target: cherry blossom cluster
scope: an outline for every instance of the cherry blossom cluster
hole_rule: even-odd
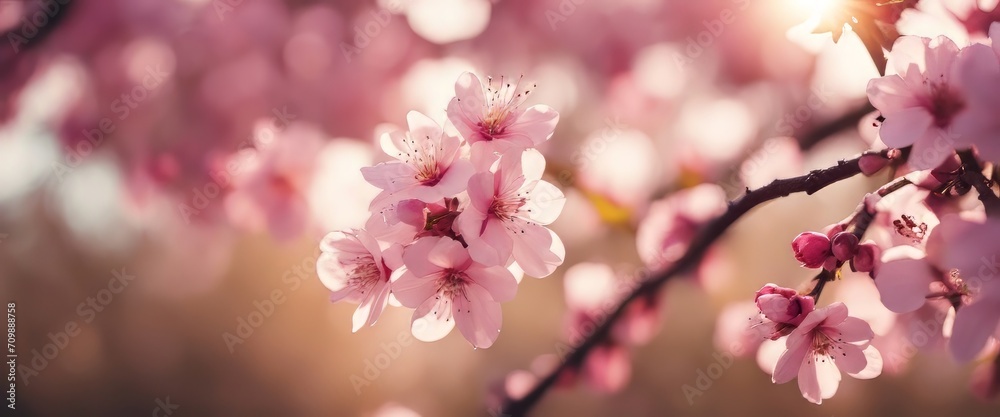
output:
[[[945,346],[959,363],[981,358],[996,362],[1000,343],[1000,278],[1000,217],[995,186],[1000,158],[1000,120],[996,116],[1000,101],[1000,23],[991,24],[988,41],[960,47],[949,38],[898,37],[887,57],[890,74],[869,81],[867,94],[878,113],[876,146],[892,148],[891,159],[859,161],[860,171],[871,176],[891,164],[894,180],[864,198],[857,211],[844,221],[828,226],[824,232],[803,232],[792,240],[793,255],[802,267],[819,270],[807,292],[768,283],[757,292],[754,300],[758,314],[750,320],[752,332],[766,343],[778,343],[778,353],[761,361],[761,366],[772,374],[772,381],[781,384],[796,379],[804,398],[818,404],[836,394],[842,372],[859,379],[875,378],[885,369],[896,372],[901,365],[900,352],[911,334],[907,329],[915,322],[930,330],[918,348]],[[837,302],[818,308],[818,299],[829,282],[865,279],[853,293],[839,293]],[[1000,377],[993,362],[984,364],[986,376],[977,380],[982,392],[998,392]],[[858,318],[849,314],[848,303],[861,307]],[[941,318],[933,327],[925,324],[924,316]],[[868,291],[877,292],[877,299],[864,298]],[[880,306],[865,305],[873,301]]]
[[[353,331],[374,324],[389,303],[414,309],[410,331],[421,341],[438,341],[456,327],[475,348],[488,348],[497,340],[502,324],[501,304],[514,298],[522,274],[540,278],[550,275],[563,261],[566,252],[559,237],[546,226],[556,219],[564,205],[564,196],[556,186],[541,179],[546,159],[534,148],[550,138],[559,119],[558,113],[544,104],[522,108],[532,89],[521,89],[520,80],[487,78],[485,85],[476,75],[465,73],[458,78],[443,127],[426,115],[414,111],[407,114],[407,129],[384,134],[381,138],[382,149],[392,160],[361,169],[365,180],[382,190],[370,203],[371,216],[363,228],[332,232],[323,239],[317,269],[322,283],[332,291],[332,300],[359,303],[353,318]]]

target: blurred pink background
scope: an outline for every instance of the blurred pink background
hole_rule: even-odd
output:
[[[871,121],[856,120],[817,144],[801,139],[844,114],[865,112],[865,84],[878,74],[858,37],[847,35],[838,43],[801,27],[824,2],[805,0],[355,0],[104,0],[0,1],[0,28],[8,35],[0,46],[0,295],[16,305],[19,367],[18,408],[24,415],[210,415],[372,416],[390,402],[425,416],[498,415],[489,398],[509,372],[530,368],[538,355],[559,353],[564,333],[563,273],[580,262],[608,263],[622,278],[641,269],[635,231],[655,199],[701,183],[717,183],[731,199],[744,189],[834,163],[869,148]],[[363,181],[359,169],[387,159],[376,145],[379,134],[405,124],[406,111],[418,110],[443,123],[455,81],[463,71],[518,77],[537,86],[528,102],[550,105],[562,115],[555,134],[541,150],[548,160],[547,178],[567,194],[566,208],[552,227],[567,245],[566,264],[546,279],[525,278],[514,301],[503,304],[503,331],[493,348],[474,350],[458,333],[429,344],[409,338],[410,310],[390,307],[376,326],[351,334],[352,304],[331,304],[315,273],[319,239],[328,231],[363,226],[375,189]],[[968,391],[971,366],[958,366],[940,349],[919,353],[899,370],[869,381],[845,379],[836,397],[818,407],[803,400],[794,384],[774,385],[750,356],[729,361],[727,349],[714,342],[717,317],[730,303],[750,301],[754,291],[767,282],[793,286],[811,277],[791,258],[788,244],[801,230],[816,230],[845,217],[880,179],[855,178],[816,194],[786,198],[756,210],[738,223],[696,275],[667,285],[658,336],[634,352],[631,379],[617,394],[597,394],[581,384],[547,394],[533,415],[620,416],[815,415],[996,416],[997,402],[983,403]],[[301,139],[302,179],[292,185],[297,224],[277,229],[273,220],[233,202],[239,176],[227,164],[245,169],[242,153],[277,136]],[[976,35],[945,11],[968,10],[975,1],[927,0],[902,15],[900,32],[926,35],[942,33],[964,40]],[[717,363],[724,372],[699,382]],[[866,284],[859,274],[842,281]]]

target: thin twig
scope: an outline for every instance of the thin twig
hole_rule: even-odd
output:
[[[979,195],[979,199],[986,209],[987,216],[992,217],[1000,217],[1000,199],[991,187],[990,182],[982,172],[982,168],[974,156],[970,151],[961,151],[959,154],[963,167],[961,175],[962,180],[974,187]]]
[[[657,292],[667,281],[696,266],[710,246],[723,235],[730,226],[755,207],[769,201],[796,193],[812,194],[828,186],[861,173],[858,157],[852,159],[839,161],[837,165],[824,169],[812,171],[805,175],[793,178],[776,180],[758,189],[748,192],[730,203],[725,213],[706,224],[692,242],[684,255],[668,268],[650,277],[629,294],[594,332],[566,357],[565,361],[543,379],[526,395],[516,400],[508,398],[504,403],[502,415],[513,417],[525,416],[553,385],[564,371],[578,367],[583,361],[591,350],[607,337],[612,327],[632,301]],[[888,150],[869,151],[861,155],[879,155],[888,159]]]

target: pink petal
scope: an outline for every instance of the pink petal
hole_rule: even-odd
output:
[[[894,260],[885,260],[896,258],[898,252],[914,252],[907,256],[919,256],[915,248],[907,246],[897,246],[886,251],[883,257],[883,263],[875,279],[875,284],[879,291],[882,303],[890,310],[897,313],[906,313],[916,310],[926,302],[926,296],[929,292],[929,285],[936,279],[925,259],[904,257]]]
[[[322,284],[332,292],[331,297],[331,301],[338,301],[352,295],[354,288],[347,285],[348,277],[343,265],[339,261],[336,255],[325,252],[321,253],[317,261],[317,274]]]
[[[466,270],[466,274],[477,284],[481,286],[488,291],[492,299],[498,302],[504,302],[512,300],[515,296],[517,291],[517,281],[508,269],[501,266],[484,266],[475,264]]]
[[[495,196],[494,191],[494,174],[490,172],[481,172],[471,176],[468,181],[468,192],[471,204],[477,210],[482,213],[486,213],[490,211],[490,207]]]
[[[431,118],[417,111],[409,111],[406,116],[408,128],[410,133],[411,139],[419,143],[426,141],[439,141],[442,135],[442,128]]]
[[[862,353],[864,354],[866,363],[865,367],[860,372],[852,373],[848,373],[853,377],[859,379],[871,379],[877,377],[882,373],[883,365],[883,359],[879,351],[873,346],[870,345],[864,349]]]
[[[455,320],[453,320],[452,299],[442,293],[437,293],[435,296],[427,298],[424,302],[417,307],[412,316],[411,328],[411,332],[416,339],[426,342],[431,342],[439,340],[446,336],[455,326]]]
[[[393,295],[399,302],[402,305],[409,308],[414,308],[420,305],[433,296],[437,291],[437,286],[433,279],[429,279],[418,277],[408,270],[397,276],[393,275],[397,278],[390,284]]]
[[[548,139],[553,133],[559,119],[559,114],[553,109],[544,105],[535,105],[525,110],[508,129],[516,135],[528,138],[534,145],[538,145]]]
[[[513,239],[513,256],[515,260],[527,275],[540,278],[550,275],[562,263],[565,256],[565,248],[557,235],[545,227],[519,219],[516,219],[508,230],[510,235]]]
[[[954,357],[961,362],[966,362],[975,358],[983,349],[990,337],[995,333],[1000,322],[1000,300],[987,299],[959,308],[956,315],[951,338],[949,342],[949,347]]]
[[[803,396],[807,400],[816,404],[821,404],[823,399],[831,398],[837,391],[841,377],[840,371],[832,361],[824,357],[807,357],[798,372],[798,385]]]
[[[545,157],[540,152],[535,149],[525,149],[520,156],[520,170],[525,179],[525,182],[533,181],[541,179],[545,169],[546,163]]]
[[[935,127],[931,127],[926,130],[924,134],[915,141],[907,162],[911,167],[917,170],[923,170],[932,169],[938,167],[949,157],[954,155],[955,144],[953,139],[940,129]]]
[[[464,297],[455,298],[455,320],[458,327],[465,338],[477,348],[488,348],[495,342],[499,334],[502,323],[502,311],[499,303],[494,300],[486,289],[476,284],[469,284],[465,285]]]
[[[850,374],[854,374],[863,371],[867,364],[867,359],[861,347],[848,343],[837,343],[838,349],[831,353],[834,362],[841,371]]]
[[[514,241],[501,220],[494,217],[486,219],[485,228],[481,230],[482,234],[477,236],[478,231],[473,231],[466,235],[465,230],[471,227],[463,225],[463,236],[472,236],[466,240],[470,257],[477,262],[487,266],[506,265],[514,250]],[[469,216],[470,222],[475,225],[474,217]]]
[[[891,147],[898,148],[913,145],[915,141],[925,135],[927,131],[931,128],[932,118],[923,107],[910,107],[899,111],[888,114],[884,114],[886,119],[882,124],[879,130],[879,136],[885,144]]]
[[[909,108],[918,108],[919,103],[902,78],[894,75],[874,79],[869,82],[867,89],[867,94],[872,105],[882,112],[893,114]]]
[[[356,332],[366,323],[369,325],[374,325],[384,310],[388,300],[390,288],[387,282],[380,282],[373,286],[370,294],[365,294],[364,300],[360,303],[353,316],[353,325],[352,332]]]
[[[426,237],[418,240],[411,245],[405,248],[403,255],[403,260],[410,273],[414,274],[417,277],[424,277],[438,273],[445,268],[430,261],[429,258],[431,253],[442,239],[448,239],[440,237]]]
[[[414,178],[417,172],[411,165],[400,162],[385,162],[372,167],[365,167],[361,168],[362,175],[366,181],[378,188],[391,192],[398,191],[418,184],[418,181]]]
[[[793,333],[786,341],[786,350],[782,353],[774,367],[772,374],[772,382],[778,384],[786,383],[795,378],[798,373],[811,349],[811,335],[797,336]]]
[[[826,333],[831,336],[836,336],[833,340],[849,343],[869,341],[874,337],[874,333],[868,322],[856,317],[847,317],[843,322],[830,330]]]
[[[433,187],[437,189],[441,198],[454,196],[466,190],[468,186],[470,178],[475,172],[473,165],[467,160],[461,159],[453,162],[438,182]],[[428,202],[432,203],[441,199],[439,198]]]
[[[520,212],[530,217],[532,221],[546,226],[556,220],[565,205],[566,199],[564,195],[560,189],[554,185],[545,181],[536,181],[525,186],[523,190],[527,192],[530,198],[526,200],[526,204],[521,208]]]
[[[447,237],[437,238],[435,245],[425,256],[428,261],[441,269],[464,269],[470,260],[469,255],[467,251],[460,242]]]

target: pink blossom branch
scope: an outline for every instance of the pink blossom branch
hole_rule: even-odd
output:
[[[985,207],[988,216],[993,217],[1000,217],[1000,199],[991,187],[991,182],[982,172],[982,168],[974,156],[970,151],[963,151],[958,153],[961,159],[963,169],[961,175],[962,180],[969,184],[976,189],[979,199]]]
[[[805,175],[792,178],[776,180],[765,186],[748,192],[730,203],[725,213],[706,224],[693,240],[685,254],[670,267],[651,276],[629,294],[593,333],[571,352],[559,366],[537,384],[530,392],[518,399],[506,398],[501,415],[513,417],[525,416],[531,409],[555,383],[563,372],[579,366],[591,350],[607,337],[613,325],[623,314],[630,303],[640,298],[654,294],[668,281],[696,266],[709,248],[740,218],[759,205],[775,199],[803,192],[810,195],[830,185],[854,176],[862,172],[858,162],[864,155],[878,155],[888,160],[889,150],[869,151],[852,159],[839,161],[837,165],[824,169],[812,171]]]

